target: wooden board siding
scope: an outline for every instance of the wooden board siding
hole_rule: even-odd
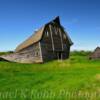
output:
[[[42,59],[40,48],[39,42],[38,42],[33,45],[28,46],[28,47],[21,50],[21,51],[15,54],[19,55],[17,59],[16,57],[16,62],[27,63],[34,63],[38,62],[42,63],[43,62]]]
[[[68,47],[66,51],[60,51],[62,52],[54,51],[49,51],[49,50],[44,47],[46,47],[45,44],[41,43],[42,55],[44,63],[46,61],[47,61],[59,59],[58,54],[59,53],[61,53],[62,57],[61,59],[67,59],[69,57],[70,47]]]
[[[42,58],[40,48],[39,42],[37,43],[35,43],[34,45],[28,46],[30,47],[23,49],[21,52],[20,51],[21,55],[22,55],[27,56],[23,58],[31,59],[32,62],[42,62]]]
[[[49,27],[46,27],[44,31],[43,37],[42,38],[40,42],[41,42],[41,44],[45,45],[46,50],[51,51],[53,51],[52,41],[50,31]],[[48,35],[47,33],[48,31]]]
[[[57,26],[55,26],[51,24],[47,26],[44,31],[44,34],[41,41],[41,45],[42,53],[43,61],[47,61],[57,59],[59,59],[58,55],[61,53],[61,59],[67,59],[69,56],[70,47],[69,43],[65,42],[67,41],[67,38],[63,37],[66,36],[64,32],[63,32],[61,28],[60,30],[60,26],[55,25]],[[48,30],[48,35],[47,33]]]
[[[54,51],[61,51],[62,49],[61,38],[59,32],[57,32],[57,28],[58,30],[59,28],[51,24],[50,26],[49,24],[50,31],[51,29],[50,33],[52,36],[53,43],[54,47]]]

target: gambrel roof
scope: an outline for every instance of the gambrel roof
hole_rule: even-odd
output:
[[[44,32],[45,27],[50,24],[50,23],[55,22],[59,24],[60,24],[60,23],[59,18],[60,17],[56,17],[55,19],[46,24],[36,32],[25,41],[18,46],[15,50],[15,52],[17,52],[35,43],[41,40]],[[70,45],[72,45],[73,44],[70,38],[66,32],[66,35]],[[61,27],[62,29],[63,27],[61,25],[60,25]]]

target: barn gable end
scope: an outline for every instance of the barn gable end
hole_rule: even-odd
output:
[[[50,23],[46,25],[45,30],[44,28],[44,33],[40,42],[41,42],[42,50],[42,56],[44,61],[52,60],[57,59],[65,59],[69,57],[70,47],[73,43],[72,42],[68,35],[68,33],[67,35],[60,23],[59,19],[57,17],[57,22],[56,19]]]

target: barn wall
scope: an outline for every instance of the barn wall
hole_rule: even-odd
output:
[[[47,47],[46,49],[46,45],[48,44],[45,44],[41,43],[42,55],[44,63],[46,61],[57,59],[57,58],[54,52],[50,50],[49,51]]]
[[[54,51],[54,52],[47,49],[46,46],[48,44],[45,44],[41,43],[42,54],[43,60],[44,61],[54,60],[58,59],[58,55],[59,51]],[[69,58],[70,48],[71,47],[67,47],[66,51],[61,51],[62,59],[66,59]]]
[[[19,62],[24,62],[29,63],[38,62],[42,62],[42,58],[40,50],[40,46],[39,42],[37,43],[35,43],[35,44],[28,47],[24,49],[19,52],[18,53],[19,57],[18,55],[18,59],[15,59]]]
[[[57,59],[58,59],[58,53],[61,52],[62,58],[63,59],[65,59],[69,57],[70,47],[69,43],[67,43],[67,39],[65,33],[61,30],[63,29],[60,30],[60,26],[59,28],[57,25],[50,25],[46,27],[44,31],[44,34],[42,38],[41,42],[42,56],[44,61],[52,60]],[[58,33],[56,33],[55,34],[55,30],[57,32],[57,29],[58,31]],[[60,31],[59,33],[59,29]]]

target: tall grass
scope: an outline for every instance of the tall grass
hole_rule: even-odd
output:
[[[70,59],[62,61],[55,61],[49,62],[42,64],[23,64],[7,62],[0,62],[0,100],[45,100],[99,100],[100,98],[99,91],[100,93],[100,60],[88,60],[88,55],[83,53],[84,52],[72,52],[70,58]],[[12,93],[14,95],[9,95]],[[8,96],[7,94],[8,92]],[[15,96],[14,94],[15,92]]]

